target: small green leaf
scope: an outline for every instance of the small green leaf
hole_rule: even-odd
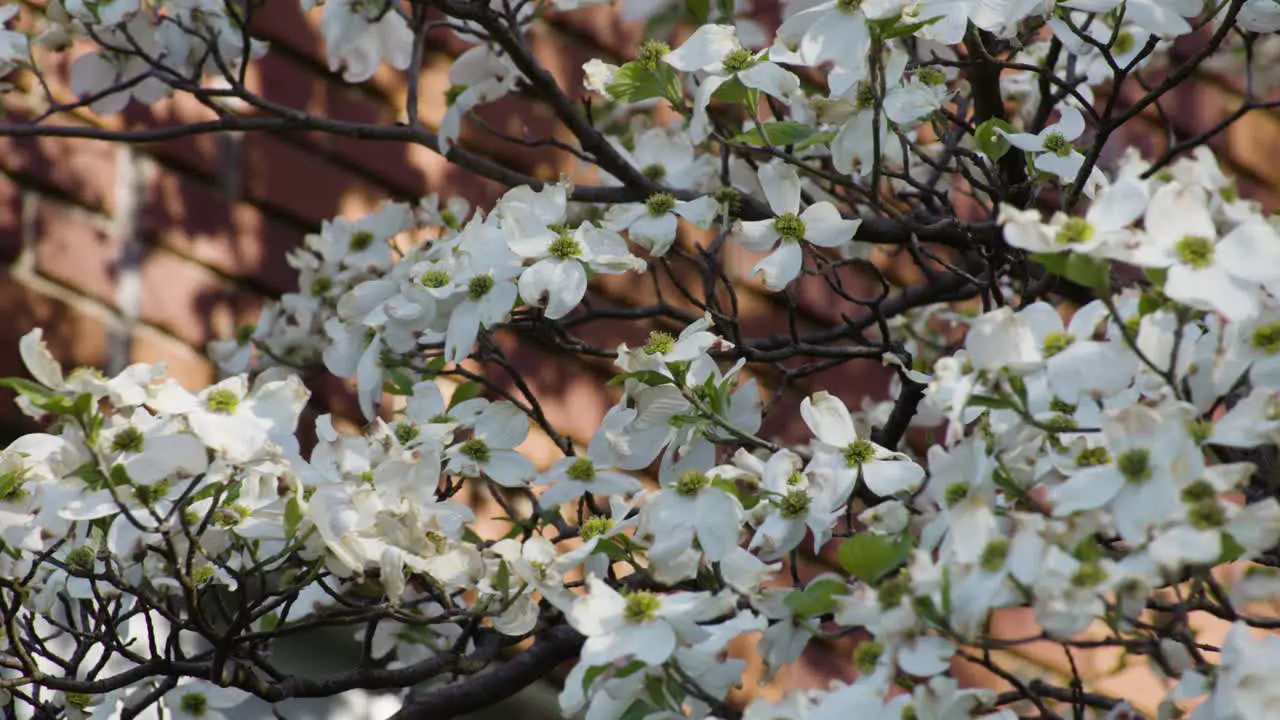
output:
[[[1231,534],[1223,532],[1221,536],[1221,553],[1214,565],[1221,565],[1232,562],[1243,556],[1246,550]]]
[[[508,597],[510,592],[510,582],[511,578],[509,569],[505,560],[499,560],[499,566],[494,581],[494,586],[497,591],[504,599]]]
[[[880,40],[888,40],[913,35],[921,29],[942,20],[943,16],[939,15],[925,20],[913,22],[903,22],[901,17],[895,17],[884,20],[874,21],[870,25],[877,30]]]
[[[1145,268],[1144,273],[1149,280],[1158,288],[1164,288],[1169,273],[1167,268]]]
[[[301,522],[303,516],[300,504],[296,495],[289,499],[285,506],[284,517],[284,528],[287,538],[291,539],[295,537],[298,527]]]
[[[34,402],[45,400],[55,396],[55,393],[39,384],[24,378],[12,377],[7,378],[0,378],[0,387],[7,387],[30,399]]]
[[[770,145],[777,146],[794,145],[807,139],[815,133],[815,129],[807,124],[794,121],[776,121],[764,123],[732,138],[732,142],[747,144],[755,146],[762,146],[766,137]]]
[[[612,378],[607,384],[611,386],[623,384],[626,380],[636,380],[645,385],[652,386],[656,386],[668,384],[672,384],[674,381],[672,377],[653,370],[644,370],[633,372],[620,374]]]
[[[838,547],[837,557],[842,567],[850,574],[868,583],[874,583],[907,561],[912,547],[912,538],[907,536],[895,541],[885,536],[869,532],[862,532],[848,538]]]
[[[609,96],[619,102],[632,103],[654,98],[666,98],[674,104],[679,103],[681,93],[679,79],[674,70],[661,62],[656,69],[648,69],[638,62],[632,61],[621,66],[606,89]]]
[[[747,95],[747,87],[741,83],[736,74],[727,81],[718,87],[712,94],[712,100],[722,102],[733,104],[740,104],[746,101]]]
[[[464,402],[479,396],[479,386],[475,381],[469,380],[458,385],[450,398],[449,407],[451,409]]]
[[[412,396],[414,382],[404,372],[397,370],[389,370],[386,372],[387,380],[384,384],[384,390],[389,393],[404,396]]]
[[[685,6],[692,17],[693,21],[698,25],[702,25],[706,24],[709,18],[711,5],[710,0],[685,0]]]
[[[971,406],[983,407],[995,409],[1007,409],[1011,407],[1010,403],[1002,398],[980,395],[971,395],[968,399],[967,404]]]
[[[1064,254],[1044,253],[1031,254],[1031,259],[1045,267],[1048,272],[1090,289],[1101,291],[1110,286],[1111,266],[1109,261],[1077,253]]]
[[[996,118],[991,118],[979,125],[976,129],[974,135],[976,147],[994,162],[999,161],[1009,150],[1012,146],[1009,142],[999,131],[1012,133],[1015,129],[1006,121]]]

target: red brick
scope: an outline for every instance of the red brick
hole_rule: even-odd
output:
[[[5,308],[6,321],[0,324],[0,344],[11,350],[0,354],[0,377],[19,376],[26,377],[27,373],[15,349],[21,336],[36,327],[44,328],[44,338],[56,358],[67,368],[83,365],[98,366],[105,360],[108,343],[108,332],[101,319],[41,293],[18,281],[6,273],[0,276],[0,307]],[[11,417],[5,414],[12,409],[13,392],[0,387],[0,416]]]
[[[121,244],[102,229],[102,221],[79,209],[43,198],[39,203],[36,218],[35,256],[37,269],[40,273],[69,287],[78,293],[94,298],[108,304],[114,304],[117,284],[116,272],[122,249]]]
[[[216,372],[211,362],[200,353],[178,341],[159,332],[146,328],[141,328],[133,333],[131,344],[131,362],[155,363],[164,361],[168,377],[176,380],[191,391],[197,391],[216,381]]]
[[[161,169],[154,178],[143,208],[142,231],[163,246],[233,277],[246,279],[274,293],[285,292],[296,288],[296,273],[285,261],[286,251],[300,244],[303,233],[264,213],[248,202],[228,202],[215,190],[193,178]]]
[[[91,209],[109,212],[114,207],[115,189],[115,166],[118,148],[109,143],[86,139],[45,137],[33,138],[0,137],[0,169],[9,174],[19,183],[28,183],[52,189]],[[9,114],[4,122],[22,122],[29,117],[14,97],[6,96],[4,103]],[[81,125],[75,118],[56,114],[45,122],[51,125]]]
[[[16,258],[23,249],[21,220],[22,190],[9,178],[0,174],[0,262],[9,262]]]
[[[212,340],[230,337],[239,323],[257,321],[263,301],[261,297],[239,289],[219,279],[206,269],[163,250],[153,248],[143,258],[140,269],[142,286],[139,308],[140,319],[164,329],[199,350]]]

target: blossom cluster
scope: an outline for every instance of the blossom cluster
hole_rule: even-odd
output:
[[[1082,703],[1113,719],[1137,712],[1127,701],[1068,689],[1060,697],[960,687],[952,667],[998,647],[991,619],[1006,608],[1028,608],[1042,638],[1069,645],[1084,636],[1148,660],[1166,682],[1161,717],[1265,718],[1280,694],[1266,679],[1280,656],[1280,641],[1250,631],[1276,625],[1247,606],[1280,596],[1280,509],[1268,465],[1280,435],[1280,221],[1243,197],[1206,148],[1157,162],[1132,153],[1102,167],[1089,128],[1104,132],[1094,91],[1159,62],[1172,40],[1207,27],[1271,34],[1280,28],[1273,0],[1218,3],[1145,0],[840,0],[787,2],[779,27],[767,30],[744,3],[627,2],[623,17],[656,21],[667,11],[694,13],[699,26],[676,48],[652,39],[628,63],[587,62],[584,88],[603,100],[593,150],[600,186],[624,202],[584,202],[571,178],[512,186],[489,209],[437,195],[327,222],[287,256],[299,288],[268,305],[257,323],[208,348],[227,378],[195,393],[145,363],[113,375],[61,367],[35,329],[19,345],[29,377],[3,380],[42,432],[22,436],[0,451],[0,699],[66,717],[127,717],[157,701],[174,717],[231,717],[240,703],[366,687],[392,690],[407,703],[440,675],[473,676],[503,648],[565,628],[582,644],[558,698],[564,714],[592,718],[1017,718],[1021,703]],[[987,208],[997,229],[984,252],[1036,265],[1041,279],[1084,290],[1087,301],[1055,300],[1034,282],[992,281],[981,308],[944,298],[879,315],[857,349],[893,368],[892,399],[876,404],[818,389],[796,401],[800,442],[766,436],[766,415],[787,412],[762,389],[773,358],[724,311],[686,291],[690,311],[666,303],[642,344],[590,349],[615,365],[613,403],[589,437],[562,438],[526,385],[513,390],[476,369],[501,356],[498,334],[533,329],[550,332],[566,354],[586,348],[566,327],[592,313],[588,286],[602,274],[642,285],[676,259],[700,252],[723,275],[721,250],[754,254],[745,275],[786,303],[810,277],[845,262],[865,266],[886,191],[933,208],[962,195]],[[244,97],[243,67],[268,52],[237,5],[200,0],[61,2],[43,8],[33,33],[0,29],[0,70],[37,70],[42,54],[84,49],[71,64],[70,89],[99,115],[186,91],[207,100]],[[545,81],[518,58],[522,28],[538,20],[539,3],[440,3],[449,30],[477,42],[452,62],[445,114],[431,141],[450,158],[477,107]],[[353,84],[413,64],[424,15],[397,2],[302,2],[319,15],[329,68]],[[856,679],[729,706],[748,664],[731,650],[749,639],[771,679],[815,644],[856,635]],[[276,639],[322,626],[348,627],[365,651],[352,680],[309,686],[271,664]],[[361,418],[302,417],[311,396],[298,371],[318,366],[353,383]],[[972,67],[990,43],[1008,58],[994,91],[1018,112],[966,122]],[[1196,640],[1185,616],[1195,610],[1233,623],[1220,648]],[[539,468],[523,450],[532,430],[551,437],[563,456]],[[813,350],[792,327],[796,356],[853,358],[849,344]],[[903,407],[911,414],[908,443],[881,434]],[[508,515],[479,519],[469,501],[488,495]],[[659,126],[644,112],[661,101],[681,119]],[[1061,210],[1046,218],[1027,188],[1055,197]],[[802,571],[802,553],[824,559],[823,572]],[[952,245],[923,265],[953,267]],[[594,3],[554,0],[561,13]]]

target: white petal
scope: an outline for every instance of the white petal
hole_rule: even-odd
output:
[[[20,355],[26,368],[33,378],[42,385],[51,389],[60,389],[65,385],[61,368],[43,340],[43,331],[40,327],[27,332],[20,340],[19,345]]]
[[[677,49],[663,56],[662,60],[672,67],[687,72],[702,70],[711,70],[718,67],[727,54],[740,48],[741,44],[737,40],[734,27],[730,25],[712,25],[703,25]]]
[[[772,249],[775,243],[780,239],[780,235],[775,228],[773,220],[760,220],[756,221],[740,221],[735,228],[734,236],[744,247],[754,252],[764,252]]]
[[[761,185],[770,206],[776,215],[799,212],[801,196],[801,183],[796,169],[790,165],[780,162],[773,162],[760,167],[758,174]]]
[[[850,241],[861,223],[860,219],[847,220],[841,217],[840,213],[831,202],[821,201],[807,208],[800,216],[805,225],[805,240],[815,245],[829,248],[838,247]]]
[[[738,77],[744,86],[760,90],[771,96],[788,101],[791,96],[800,90],[799,80],[795,75],[772,62],[765,61],[759,63],[744,71],[738,73]]]
[[[784,242],[777,249],[761,260],[755,265],[749,275],[754,276],[758,274],[763,275],[763,283],[766,288],[775,292],[780,291],[800,274],[803,261],[803,253],[799,244],[795,242]]]
[[[827,445],[843,448],[858,439],[851,417],[844,403],[826,391],[820,391],[803,400],[800,407],[802,417],[814,436]]]

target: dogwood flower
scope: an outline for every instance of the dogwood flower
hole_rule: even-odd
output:
[[[862,220],[845,220],[832,203],[825,201],[816,202],[800,213],[801,195],[800,179],[794,167],[782,164],[761,165],[758,177],[775,217],[769,220],[739,221],[734,228],[734,235],[747,249],[757,252],[773,251],[753,267],[750,276],[763,275],[765,288],[774,291],[780,291],[800,273],[803,257],[800,241],[827,248],[837,247],[851,241]]]

